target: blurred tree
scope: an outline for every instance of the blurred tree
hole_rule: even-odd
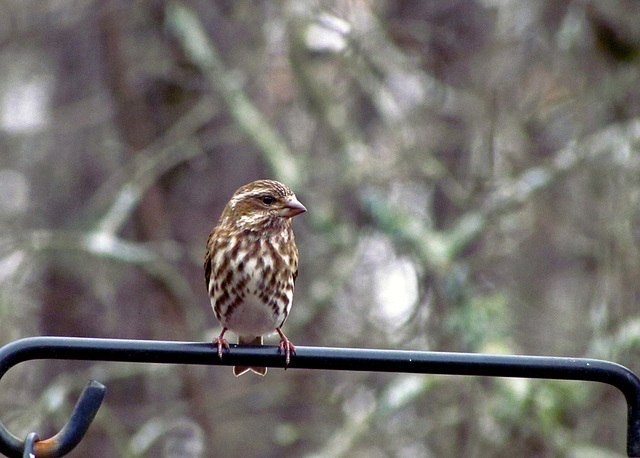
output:
[[[295,305],[285,331],[296,344],[584,356],[613,359],[635,370],[640,338],[640,167],[639,4],[635,2],[443,0],[425,2],[288,0],[239,2],[194,0],[86,1],[3,0],[0,23],[0,336],[2,343],[37,334],[209,341],[218,331],[204,288],[202,261],[207,236],[232,192],[251,180],[268,177],[287,182],[310,211],[294,224],[301,258]],[[263,380],[246,376],[235,380],[223,369],[63,362],[20,365],[5,377],[0,402],[3,423],[17,433],[54,431],[66,420],[74,398],[90,376],[108,384],[109,394],[89,434],[72,456],[556,456],[618,456],[625,448],[624,400],[612,390],[578,383],[274,370]]]

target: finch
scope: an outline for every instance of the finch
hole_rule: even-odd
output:
[[[307,211],[288,186],[274,180],[258,180],[243,186],[236,191],[225,207],[217,224],[209,236],[204,264],[205,278],[213,310],[222,327],[221,334],[212,341],[217,346],[218,356],[222,359],[223,347],[229,350],[229,343],[224,337],[225,331],[230,330],[237,334],[239,344],[262,345],[263,336],[277,332],[281,339],[278,349],[285,354],[285,367],[289,364],[291,351],[295,353],[295,347],[284,334],[281,329],[291,310],[295,282],[298,272],[298,254],[291,223],[293,217]],[[236,377],[248,371],[263,375],[267,372],[267,367],[253,367],[237,366],[233,370]]]

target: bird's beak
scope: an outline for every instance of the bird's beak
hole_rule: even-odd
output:
[[[280,211],[280,215],[284,217],[292,217],[307,211],[305,206],[300,203],[294,196],[292,199],[285,204],[283,209]]]

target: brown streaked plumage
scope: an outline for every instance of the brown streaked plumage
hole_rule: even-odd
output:
[[[306,211],[289,187],[274,180],[260,180],[245,185],[236,191],[224,209],[218,223],[209,236],[204,265],[206,282],[213,310],[223,328],[221,334],[212,341],[218,348],[218,356],[222,358],[223,347],[230,349],[224,334],[228,329],[238,334],[238,344],[262,344],[262,336],[276,332],[281,336],[280,348],[285,354],[286,366],[290,360],[290,353],[296,349],[280,330],[291,309],[294,287],[298,269],[298,253],[291,225],[291,218]],[[266,375],[266,368],[235,366],[234,375],[240,375],[250,370],[261,375]]]

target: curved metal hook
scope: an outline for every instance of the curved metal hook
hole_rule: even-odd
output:
[[[27,435],[25,442],[23,454],[23,458],[34,458],[34,445],[39,439],[36,433],[32,432]]]
[[[75,448],[85,435],[105,396],[106,388],[103,384],[93,380],[88,382],[76,404],[69,420],[55,436],[41,441],[36,441],[33,448],[35,455],[39,458],[57,458],[65,455]],[[27,440],[21,440],[8,431],[0,421],[0,452],[10,457],[22,458]]]

